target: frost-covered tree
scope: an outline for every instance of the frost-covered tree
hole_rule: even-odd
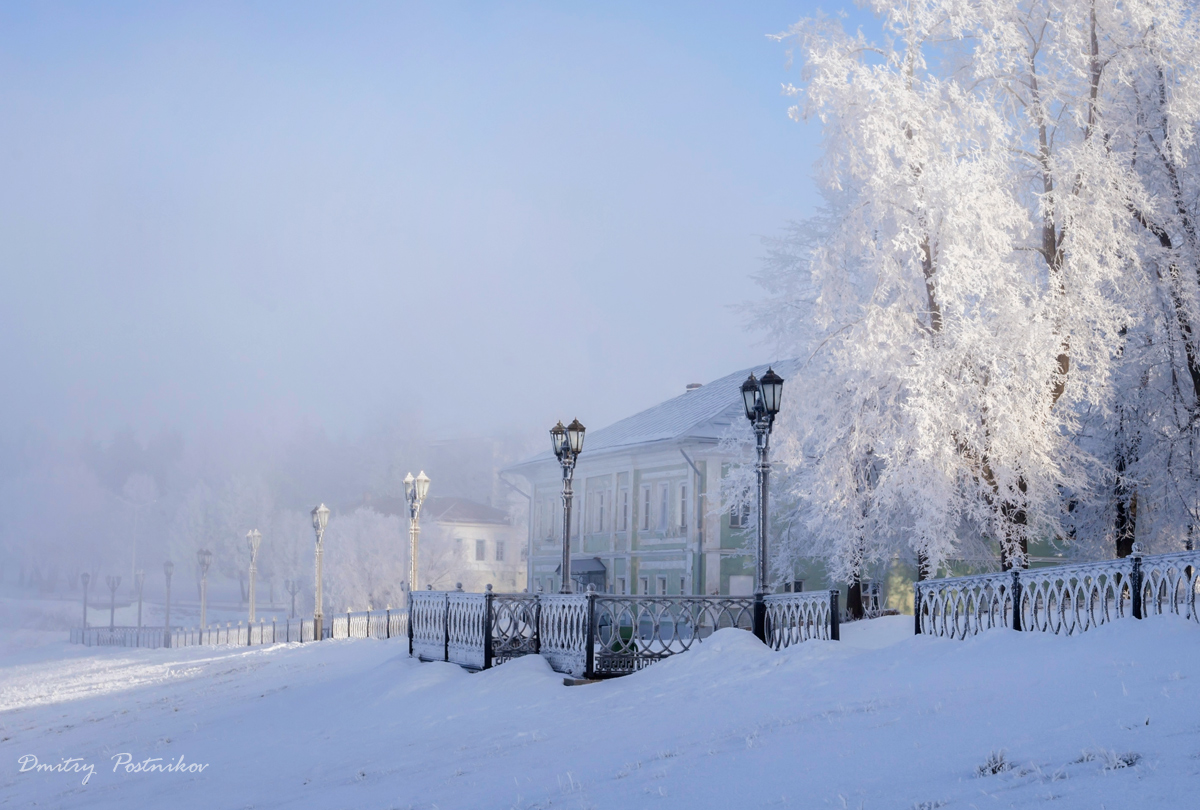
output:
[[[755,323],[806,364],[789,389],[776,458],[784,462],[782,504],[805,529],[789,551],[825,555],[838,576],[853,582],[868,564],[901,551],[927,576],[949,559],[986,557],[993,542],[1005,567],[1025,565],[1030,537],[1061,538],[1075,528],[1075,506],[1123,498],[1128,514],[1132,455],[1118,474],[1114,446],[1145,448],[1127,429],[1167,407],[1139,367],[1174,358],[1173,372],[1191,370],[1197,285],[1194,260],[1185,278],[1181,241],[1190,232],[1180,209],[1194,202],[1194,135],[1200,100],[1199,30],[1192,5],[1174,0],[1115,2],[1108,0],[931,0],[895,5],[876,0],[870,5],[883,18],[885,39],[874,43],[825,18],[802,21],[785,34],[803,61],[803,83],[785,88],[800,99],[791,115],[820,124],[825,140],[818,173],[825,206],[774,244],[761,278],[770,296],[755,312]],[[1143,390],[1153,406],[1118,409],[1131,390]],[[1195,391],[1176,386],[1185,411],[1200,393],[1200,376]]]
[[[330,608],[338,610],[348,607],[362,611],[369,606],[382,608],[386,604],[399,605],[404,603],[404,595],[399,586],[406,578],[408,567],[407,527],[398,516],[381,514],[368,507],[362,507],[348,514],[332,516],[325,537],[326,575],[329,581],[327,596]]]

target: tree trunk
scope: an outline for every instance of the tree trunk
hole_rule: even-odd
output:
[[[864,618],[864,614],[862,594],[862,579],[856,574],[849,583],[847,598],[847,614],[851,620],[856,620]]]

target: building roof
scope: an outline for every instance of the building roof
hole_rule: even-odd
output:
[[[508,525],[510,521],[508,513],[500,509],[464,498],[449,496],[428,496],[422,505],[421,514],[422,520],[443,523],[496,524]],[[408,506],[406,501],[399,497],[372,498],[364,505],[384,515],[397,515],[408,518]]]
[[[760,377],[769,366],[765,364],[735,372],[600,429],[585,434],[584,456],[622,450],[636,446],[667,441],[698,440],[715,442],[721,438],[735,419],[745,418],[740,391],[742,384],[751,372]],[[792,359],[769,364],[787,381],[800,366],[800,361]],[[553,452],[547,450],[512,466],[515,470],[553,460]]]

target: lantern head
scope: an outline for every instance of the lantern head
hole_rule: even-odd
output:
[[[784,380],[769,367],[759,382],[763,403],[767,414],[773,417],[779,412],[781,403],[782,391]]]
[[[569,444],[572,454],[578,455],[582,450],[586,428],[576,418],[566,429]]]
[[[760,397],[759,384],[753,373],[751,373],[741,386],[741,390],[745,412],[748,419],[753,422],[757,419],[758,415]]]
[[[313,526],[318,533],[322,533],[326,528],[330,511],[323,503],[313,509],[311,514]]]

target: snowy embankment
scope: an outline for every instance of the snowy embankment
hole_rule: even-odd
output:
[[[994,631],[965,643],[912,636],[910,616],[845,625],[843,642],[811,642],[781,653],[770,652],[745,631],[722,631],[696,650],[620,680],[569,688],[536,656],[473,675],[447,664],[421,664],[406,658],[403,643],[363,640],[256,649],[103,650],[3,636],[0,645],[0,806],[115,808],[484,808],[1017,807],[1043,804],[1066,808],[1192,807],[1200,788],[1200,627],[1176,618],[1125,620],[1072,639]],[[77,757],[96,770],[85,786],[80,773],[20,772],[23,755],[50,764]],[[203,772],[113,772],[114,761],[177,763],[207,764]],[[1002,750],[1007,770],[979,777],[975,770]]]

